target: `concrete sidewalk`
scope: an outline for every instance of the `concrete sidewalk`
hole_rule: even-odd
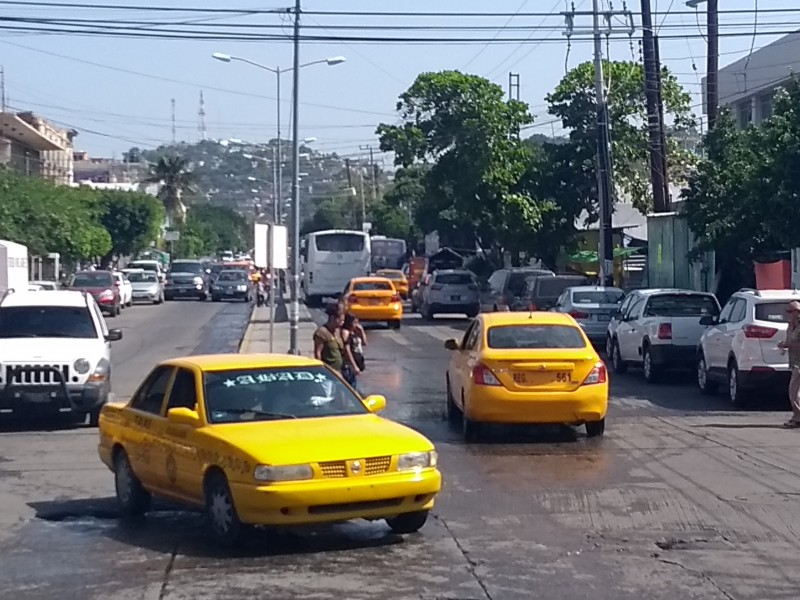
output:
[[[242,340],[239,351],[241,353],[270,353],[270,342],[271,332],[274,337],[272,345],[272,353],[287,353],[290,346],[290,331],[287,313],[288,300],[279,298],[275,313],[275,322],[272,328],[270,322],[269,306],[255,307],[251,313],[250,320]],[[303,356],[313,356],[313,334],[317,327],[308,308],[301,301],[298,321],[298,347]]]

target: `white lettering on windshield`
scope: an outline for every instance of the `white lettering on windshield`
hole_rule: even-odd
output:
[[[323,373],[279,371],[278,372],[262,373],[251,375],[242,375],[238,376],[233,379],[229,378],[222,382],[226,388],[264,383],[302,381],[310,381],[318,383],[325,383],[330,381],[330,378]]]

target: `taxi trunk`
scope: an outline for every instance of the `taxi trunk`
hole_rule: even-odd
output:
[[[398,305],[401,301],[400,295],[395,290],[386,289],[384,290],[370,290],[356,291],[352,292],[349,298],[349,309],[353,313],[360,319],[364,321],[375,320],[381,321],[389,319],[398,318],[397,314],[400,308]]]
[[[597,361],[593,354],[578,354],[575,349],[551,349],[539,351],[512,349],[514,350],[494,350],[489,357],[484,358],[481,363],[495,375],[501,385],[513,392],[571,392],[579,388],[595,368]]]

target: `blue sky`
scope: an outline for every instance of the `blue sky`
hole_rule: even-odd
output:
[[[4,66],[8,105],[15,110],[32,110],[56,122],[79,130],[75,146],[95,156],[117,156],[132,146],[153,147],[171,141],[170,100],[176,100],[177,138],[189,141],[199,140],[198,122],[199,92],[204,91],[208,137],[263,141],[275,136],[275,75],[241,63],[225,64],[211,59],[212,52],[222,52],[285,68],[292,66],[292,51],[290,42],[264,41],[250,42],[134,39],[0,32],[0,63]],[[428,19],[310,16],[304,22],[317,25],[347,24],[380,25],[398,24],[507,26],[504,31],[460,32],[350,32],[356,35],[498,36],[498,43],[431,45],[304,42],[300,52],[303,63],[341,54],[348,61],[335,67],[319,65],[302,70],[300,123],[302,137],[317,136],[316,149],[354,155],[362,145],[378,145],[373,131],[379,122],[395,122],[394,106],[398,97],[421,71],[460,69],[487,77],[506,87],[509,70],[520,74],[520,98],[530,104],[537,121],[531,132],[551,133],[559,128],[546,113],[543,99],[565,73],[565,61],[570,67],[591,58],[591,41],[585,36],[573,38],[568,58],[566,38],[562,35],[564,0],[498,0],[489,4],[473,0],[405,1],[401,3],[378,3],[365,0],[304,0],[303,10],[458,12],[553,13],[551,17],[475,18],[432,17]],[[702,5],[698,23],[694,14],[676,14],[689,11],[682,0],[652,0],[654,11],[673,13],[656,19],[663,36],[692,36],[687,39],[661,39],[661,61],[677,74],[700,110],[700,79],[705,71],[704,15]],[[753,0],[725,0],[720,8],[749,13],[721,15],[722,33],[743,33],[738,37],[722,37],[720,44],[722,67],[779,36],[750,35],[754,25]],[[151,19],[164,17],[153,13],[135,13],[6,5],[3,9],[4,16]],[[96,0],[102,4],[270,9],[289,5],[259,0]],[[767,13],[771,9],[792,7],[786,0],[759,0],[759,31],[796,29],[800,13]],[[289,138],[291,76],[283,76],[283,136]],[[627,40],[610,43],[610,59],[631,60],[631,51]],[[214,23],[253,23],[252,18],[217,18]],[[504,36],[537,40],[524,43],[499,43]],[[592,0],[574,0],[577,10],[589,10]],[[591,18],[581,16],[575,27],[587,29]],[[258,17],[263,22],[279,23],[278,17]],[[169,19],[198,17],[185,14],[169,14]],[[339,35],[343,32],[325,29],[314,33]],[[639,10],[639,0],[630,0],[631,10]],[[638,29],[634,41],[634,56],[638,56]],[[531,25],[544,28],[538,31],[520,29]],[[613,2],[615,10],[623,8],[620,0]]]

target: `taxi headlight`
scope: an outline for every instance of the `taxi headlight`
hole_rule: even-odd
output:
[[[301,465],[275,466],[261,465],[257,466],[254,471],[254,478],[258,481],[267,482],[294,481],[311,479],[313,476],[313,471],[311,466],[306,463]]]
[[[436,451],[431,451],[427,452],[418,452],[402,454],[398,457],[398,471],[429,468],[437,466],[438,458]]]
[[[91,366],[88,360],[83,358],[80,358],[75,361],[73,365],[73,369],[80,375],[84,375],[89,372]]]

